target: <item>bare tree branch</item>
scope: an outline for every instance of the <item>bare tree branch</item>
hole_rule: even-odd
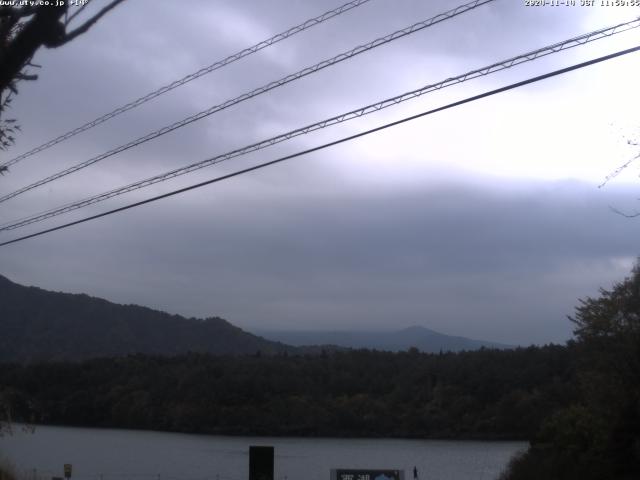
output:
[[[103,16],[125,0],[114,0],[88,20],[82,25],[76,29],[70,32],[66,33],[62,40],[63,40],[62,44],[66,43],[72,40],[79,35],[84,33]]]
[[[611,173],[607,175],[602,183],[598,185],[598,188],[602,188],[611,180],[620,174],[620,173],[627,168],[640,157],[640,153],[639,153],[618,167]],[[637,145],[634,143],[628,143],[630,145]]]
[[[12,97],[18,93],[16,84],[22,81],[32,81],[38,79],[38,76],[29,72],[29,67],[41,67],[30,62],[36,52],[42,46],[54,48],[64,45],[87,31],[100,19],[124,0],[108,0],[107,5],[76,29],[67,33],[67,27],[84,9],[88,4],[87,0],[69,16],[69,2],[32,2],[25,1],[17,2],[1,2],[0,9],[0,152],[14,144],[15,134],[21,130],[14,119],[2,119],[3,114],[10,106]],[[0,168],[0,174],[4,175],[8,170]]]
[[[614,207],[610,206],[609,205],[610,210],[617,214],[622,216],[626,218],[633,218],[640,217],[640,212],[635,212],[632,214],[628,214],[621,211]]]
[[[0,61],[0,92],[7,88],[11,88],[10,84],[32,58],[38,48],[43,45],[48,46],[56,45],[64,35],[64,27],[59,21],[67,8],[49,7],[45,6],[38,9],[32,19],[25,23],[16,35],[3,49]]]
[[[70,16],[69,17],[65,23],[65,25],[67,25],[71,22],[72,22],[75,17],[79,14],[90,4],[90,0],[89,0],[84,4],[82,5]]]
[[[38,75],[34,74],[30,74],[20,73],[15,76],[16,80],[20,80],[33,81],[38,79]]]

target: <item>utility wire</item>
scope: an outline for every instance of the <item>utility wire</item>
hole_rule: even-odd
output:
[[[547,73],[473,96],[430,110],[414,115],[371,129],[308,149],[234,172],[186,187],[140,201],[105,212],[27,235],[11,240],[0,243],[0,247],[15,243],[83,223],[130,209],[212,184],[279,163],[318,151],[362,137],[429,115],[514,89],[576,70],[628,54],[640,50],[640,46],[631,48]]]
[[[495,0],[476,0],[412,25],[328,59],[277,80],[270,83],[181,120],[109,151],[65,169],[45,178],[0,197],[0,203],[6,201],[23,193],[53,181],[87,167],[100,161],[146,142],[154,139],[244,101],[252,98],[341,62],[378,47],[464,13]]]
[[[445,80],[368,105],[274,137],[222,154],[142,180],[90,197],[0,225],[0,231],[8,231],[53,217],[139,189],[213,165],[283,142],[295,137],[351,120],[418,97],[427,93],[506,69],[547,55],[552,54],[635,28],[640,27],[640,18],[632,21],[601,29],[546,46]]]
[[[70,138],[105,122],[127,111],[137,107],[159,96],[198,78],[221,68],[303,31],[320,24],[339,15],[369,2],[371,0],[353,0],[334,9],[317,16],[261,42],[240,51],[199,70],[171,83],[161,87],[118,108],[53,139],[6,162],[0,164],[0,166],[10,166],[47,149]],[[75,14],[70,17],[69,21],[82,10],[83,6]]]

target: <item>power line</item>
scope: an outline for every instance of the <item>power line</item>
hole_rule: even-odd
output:
[[[448,79],[368,105],[274,137],[222,154],[142,180],[78,201],[74,202],[27,217],[0,225],[0,231],[7,231],[41,221],[142,188],[247,154],[307,133],[351,120],[418,97],[427,93],[506,69],[535,59],[617,34],[640,26],[640,19],[631,21],[591,32],[543,47]]]
[[[219,69],[301,32],[369,2],[371,0],[353,0],[313,18],[307,20],[300,24],[229,56],[171,83],[161,87],[118,108],[78,127],[22,154],[0,165],[7,167],[49,148],[70,138],[105,122],[127,111],[137,107],[159,96],[207,74]]]
[[[328,59],[272,82],[258,88],[193,115],[104,153],[68,168],[0,197],[0,203],[33,189],[85,168],[107,158],[154,139],[242,102],[304,77],[378,47],[464,13],[495,0],[475,0],[458,7],[407,27]]]
[[[362,137],[432,114],[485,98],[494,95],[586,67],[634,52],[640,51],[640,46],[631,48],[547,73],[473,96],[430,110],[414,115],[371,129],[308,149],[234,172],[186,187],[140,201],[105,212],[34,233],[0,243],[0,247],[15,243],[93,220],[150,203],[238,176],[295,158],[321,150]]]

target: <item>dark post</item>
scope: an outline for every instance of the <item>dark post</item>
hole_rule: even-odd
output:
[[[274,480],[274,446],[249,446],[249,480]]]

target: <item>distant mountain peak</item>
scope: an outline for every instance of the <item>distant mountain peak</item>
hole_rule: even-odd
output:
[[[482,347],[489,348],[514,348],[511,346],[488,341],[471,339],[459,336],[447,335],[425,327],[415,325],[398,330],[374,331],[359,330],[327,331],[275,331],[261,330],[256,333],[271,340],[278,341],[294,346],[331,345],[348,348],[384,350],[389,351],[403,351],[413,347],[425,352],[434,353],[445,351],[477,350]]]
[[[431,333],[429,334],[440,333],[426,327],[415,325],[413,325],[400,330],[400,332],[409,333],[420,333],[418,334]]]

